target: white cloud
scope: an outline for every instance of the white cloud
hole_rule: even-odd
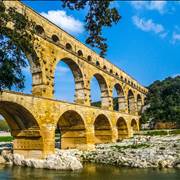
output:
[[[163,26],[164,25],[154,23],[152,19],[144,20],[146,19],[140,18],[137,16],[133,16],[132,19],[135,26],[143,31],[148,32],[152,32],[156,34],[160,35],[160,37],[164,38],[167,34]]]
[[[174,32],[173,33],[172,38],[172,42],[175,43],[179,41],[180,41],[180,33]]]
[[[56,69],[56,73],[61,74],[65,74],[70,71],[70,69],[66,67],[61,66],[57,66]]]
[[[78,34],[83,32],[84,30],[84,26],[82,22],[78,20],[71,16],[68,16],[65,11],[61,10],[51,10],[47,12],[48,13],[42,12],[41,15],[48,19],[61,28],[70,33],[73,33]]]
[[[164,13],[167,2],[165,1],[134,1],[130,2],[131,4],[134,8],[139,10],[139,9],[154,10],[158,11],[160,13]]]

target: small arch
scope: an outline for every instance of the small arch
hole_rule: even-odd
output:
[[[110,71],[111,75],[113,72],[113,70],[111,68]]]
[[[106,70],[107,70],[107,68],[104,64],[103,69]]]
[[[100,66],[100,65],[99,61],[96,61],[96,66]]]
[[[123,139],[128,138],[128,127],[126,122],[124,118],[123,117],[119,117],[121,118],[118,118],[116,125],[117,126],[118,134],[118,141]]]
[[[72,45],[70,43],[66,43],[66,46],[65,46],[67,50],[72,50]]]
[[[53,34],[52,37],[52,39],[55,43],[59,41],[59,40],[58,36]]]
[[[69,111],[65,111],[60,117],[57,123],[56,133],[56,137],[59,137],[57,138],[56,139],[56,147],[63,148],[61,149],[78,148],[82,148],[86,143],[86,130],[84,121],[81,115],[77,112],[73,110],[67,110]]]
[[[124,92],[122,86],[118,83],[117,82],[114,86],[114,88],[117,94],[117,100],[114,99],[114,104],[113,102],[114,106],[113,105],[114,109],[115,110],[122,112],[125,112],[126,110],[126,104]]]
[[[118,77],[119,76],[117,72],[114,74]]]
[[[81,50],[77,50],[79,51],[77,52],[78,56],[83,57],[83,52]]]
[[[137,106],[138,114],[141,114],[142,106],[142,98],[140,94],[138,94],[137,97]]]
[[[133,131],[133,133],[138,131],[139,129],[137,122],[135,119],[132,119],[131,123],[131,127]]]
[[[98,144],[103,143],[107,143],[112,142],[112,129],[110,123],[108,119],[105,115],[101,114],[97,116],[94,122],[94,126],[95,138],[95,143]]]
[[[92,57],[89,55],[88,54],[87,59],[88,61],[92,61]]]
[[[128,111],[130,114],[134,114],[136,111],[135,102],[135,98],[133,93],[132,90],[129,90],[128,93],[128,98],[127,96],[128,102]]]
[[[36,30],[37,34],[43,35],[45,32],[43,27],[39,25],[36,25],[35,28],[35,32]]]

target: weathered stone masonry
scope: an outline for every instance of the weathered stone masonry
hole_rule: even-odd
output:
[[[22,153],[27,157],[37,157],[41,158],[53,153],[55,148],[54,144],[55,134],[55,130],[57,126],[61,129],[61,140],[62,148],[68,148],[93,149],[96,143],[102,143],[115,142],[119,139],[130,137],[133,135],[133,131],[139,131],[139,126],[140,112],[143,105],[147,89],[142,86],[135,80],[110,62],[100,57],[94,52],[76,39],[23,4],[18,1],[4,1],[7,8],[12,7],[16,7],[17,11],[27,16],[29,20],[33,20],[36,24],[36,32],[34,35],[37,39],[34,43],[34,48],[39,58],[38,63],[33,63],[32,55],[26,54],[30,64],[33,82],[32,87],[32,95],[3,91],[0,96],[0,113],[6,118],[8,123],[12,130],[12,134],[14,137],[14,151]],[[74,77],[75,85],[75,103],[69,103],[61,101],[53,100],[54,90],[54,75],[56,66],[59,61],[65,62],[71,69]],[[100,86],[101,92],[101,108],[91,107],[90,84],[92,77],[96,78]],[[118,96],[119,111],[113,111],[113,88],[116,89]]]

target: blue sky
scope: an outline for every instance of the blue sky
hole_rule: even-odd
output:
[[[177,76],[180,72],[180,12],[180,2],[178,1],[169,2],[165,1],[137,1],[127,2],[115,1],[112,5],[118,9],[122,17],[119,23],[111,28],[106,28],[103,30],[103,34],[108,40],[108,44],[109,46],[106,58],[131,75],[143,85],[147,86],[157,79],[161,80],[169,76]],[[87,34],[84,29],[84,16],[86,13],[87,9],[77,12],[62,8],[60,1],[22,1],[26,4],[31,7],[39,13],[48,18],[83,42],[84,42]],[[61,62],[58,66],[56,74],[55,88],[56,92],[56,98],[64,100],[73,101],[74,87],[72,74],[66,65]],[[100,97],[100,94],[97,83],[94,79],[92,82],[92,99],[97,101]],[[30,92],[31,77],[27,72],[25,72],[27,79],[25,92]]]

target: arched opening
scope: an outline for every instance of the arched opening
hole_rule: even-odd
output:
[[[39,25],[36,25],[35,28],[36,33],[40,35],[44,35],[45,32],[43,27]]]
[[[111,69],[110,68],[110,73],[113,74],[113,70]]]
[[[115,84],[113,91],[113,104],[114,110],[122,112],[125,112],[126,110],[126,104],[124,92],[120,84],[116,83],[118,84]]]
[[[54,79],[54,96],[56,99],[63,100],[70,102],[83,103],[84,101],[84,93],[83,89],[84,87],[83,76],[81,71],[78,65],[72,60],[68,58],[67,58],[60,60],[56,67]]]
[[[141,114],[142,106],[142,99],[139,93],[137,96],[137,108],[138,114]]]
[[[79,49],[77,53],[79,57],[83,57],[83,52],[80,50]]]
[[[118,140],[121,140],[128,137],[128,129],[127,124],[124,118],[120,117],[117,121],[117,124],[116,124],[118,132]]]
[[[105,115],[101,114],[102,115],[98,115],[95,120],[94,124],[95,138],[95,143],[98,144],[103,143],[107,143],[112,142],[112,131],[110,123],[108,119]]]
[[[90,88],[91,90],[91,105],[93,106],[105,108],[108,108],[109,104],[108,96],[109,98],[108,88],[105,80],[102,75],[99,74],[95,74],[91,80]]]
[[[104,64],[103,69],[106,70],[107,70],[107,68]]]
[[[98,66],[99,68],[100,64],[99,61],[96,61],[96,66]]]
[[[59,119],[57,124],[56,135],[56,145],[59,145],[55,147],[58,147],[62,149],[76,148],[80,148],[81,150],[86,143],[86,134],[85,125],[83,119],[80,114],[75,111],[71,110],[64,112]]]
[[[57,35],[52,35],[52,39],[55,43],[59,41],[59,39]]]
[[[67,50],[71,50],[72,52],[72,45],[70,43],[66,43],[66,46],[65,46]]]
[[[131,127],[133,131],[133,133],[138,131],[139,130],[137,122],[135,119],[132,119],[131,123]]]
[[[128,98],[127,96],[128,100],[128,112],[131,114],[135,113],[136,109],[135,104],[135,98],[133,93],[130,89],[128,92]]]
[[[36,120],[32,114],[32,113],[22,106],[16,103],[9,102],[5,101],[0,101],[0,113],[9,126],[11,136],[13,137],[13,149],[14,153],[20,153],[27,157],[27,156],[31,156],[32,157],[38,155],[42,156],[42,139],[40,133],[39,126]],[[32,149],[34,151],[34,155],[32,151]],[[35,155],[35,150],[37,154]]]
[[[87,58],[88,61],[92,61],[92,58],[89,54]]]

